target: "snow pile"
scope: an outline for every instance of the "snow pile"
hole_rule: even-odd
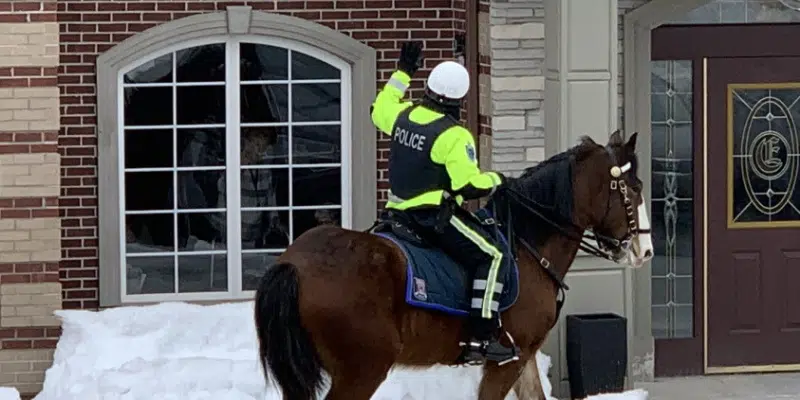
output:
[[[62,335],[58,343],[52,367],[47,371],[43,390],[34,400],[127,400],[174,399],[279,400],[278,391],[265,385],[257,358],[257,344],[252,316],[253,302],[204,306],[181,303],[164,303],[152,306],[115,308],[99,312],[64,310],[55,312],[62,319]],[[480,376],[479,367],[454,368],[438,366],[425,370],[394,369],[372,399],[379,400],[460,400],[474,398]],[[633,391],[628,393],[593,397],[592,400],[646,400],[646,392]],[[545,375],[550,366],[550,357],[539,353],[537,359],[545,391],[550,394],[550,384]],[[513,394],[506,400],[517,400]]]
[[[0,387],[0,400],[20,400],[20,395],[17,389],[8,387]]]
[[[646,400],[648,396],[647,392],[642,389],[638,389],[630,391],[624,393],[604,394],[589,397],[587,400]]]

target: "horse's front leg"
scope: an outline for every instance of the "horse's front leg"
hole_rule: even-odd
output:
[[[484,368],[484,374],[479,387],[478,400],[505,400],[508,395],[520,377],[529,359],[533,359],[533,357],[524,353],[520,355],[520,360],[501,366],[494,363],[487,364]]]
[[[547,400],[540,378],[538,367],[535,356],[531,356],[525,365],[519,378],[514,386],[514,390],[518,400]]]

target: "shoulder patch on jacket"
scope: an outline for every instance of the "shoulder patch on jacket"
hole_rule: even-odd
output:
[[[466,144],[466,154],[470,161],[475,162],[476,162],[476,152],[474,147],[470,144]]]

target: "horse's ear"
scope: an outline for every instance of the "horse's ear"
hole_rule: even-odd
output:
[[[584,135],[580,137],[580,143],[582,144],[599,146],[597,144],[591,137],[587,135]]]
[[[639,132],[634,132],[628,140],[625,146],[627,150],[633,153],[636,149],[636,144],[638,133]]]
[[[624,142],[622,135],[619,129],[618,129],[612,133],[609,140],[609,144],[612,145],[622,145]]]

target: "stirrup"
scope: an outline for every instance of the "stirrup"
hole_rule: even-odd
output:
[[[520,359],[519,355],[522,351],[516,345],[514,340],[512,336],[511,336],[509,332],[504,330],[505,333],[509,341],[511,346],[510,348],[512,352],[512,357],[506,359],[500,360],[492,360],[498,362],[498,367],[512,362],[518,361]],[[499,345],[499,340],[498,343]]]
[[[488,352],[491,342],[487,340],[481,341],[459,342],[459,346],[463,348],[462,352],[456,360],[456,364],[463,364],[475,366],[483,365],[487,360],[497,362],[499,367],[509,363],[519,360],[520,349],[516,345],[512,337],[509,332],[505,331],[506,335],[512,347],[505,347],[499,341],[495,341],[496,345],[501,347],[505,350],[511,350],[511,355],[501,357]]]
[[[488,344],[486,341],[480,342],[473,341],[467,342],[459,342],[459,346],[463,349],[461,353],[457,358],[455,362],[456,366],[477,366],[484,365],[486,361],[486,354],[485,349]]]

